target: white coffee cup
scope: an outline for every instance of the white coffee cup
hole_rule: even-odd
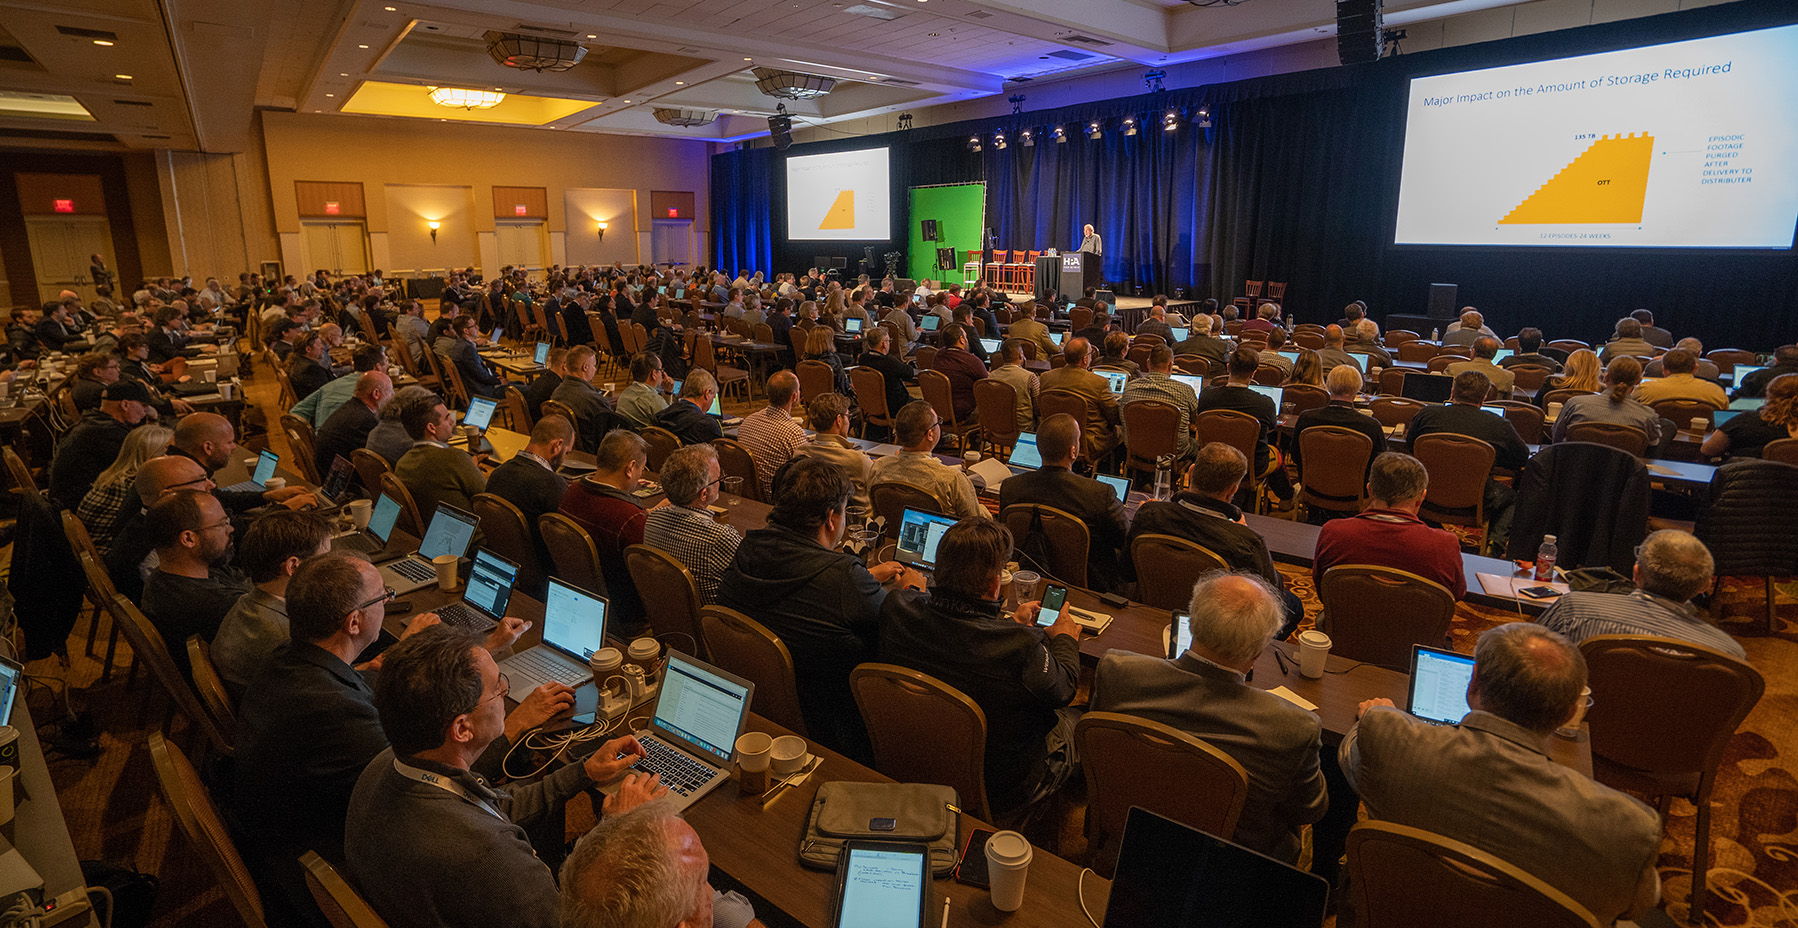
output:
[[[804,766],[808,752],[806,739],[793,735],[785,735],[774,739],[771,748],[772,768],[776,775],[788,775],[796,772]]]
[[[285,488],[286,484],[285,478],[275,476],[269,478],[263,485],[265,490],[276,490]]]
[[[1697,433],[1703,433],[1709,427],[1709,420],[1703,417],[1694,417],[1690,423],[1690,430]]]
[[[1298,634],[1300,674],[1308,678],[1319,679],[1324,675],[1326,662],[1332,643],[1328,635],[1314,629]]]
[[[1564,404],[1560,402],[1550,402],[1547,407],[1547,418],[1556,418],[1560,413]]]
[[[769,783],[769,775],[775,741],[770,735],[762,732],[747,732],[739,737],[735,744],[740,789],[747,793],[761,793],[767,790]]]
[[[203,383],[212,384],[216,382],[217,374],[216,368],[210,368],[201,372]]]
[[[221,398],[228,400],[233,398],[236,387],[235,383],[225,382],[219,382],[217,385],[217,390]]]
[[[347,507],[355,531],[362,531],[366,529],[372,513],[373,504],[372,500],[352,500]]]
[[[988,840],[985,851],[987,858],[992,903],[997,910],[1008,912],[1015,911],[1022,907],[1028,869],[1034,853],[1029,842],[1021,833],[1013,831],[999,831]]]
[[[452,591],[457,587],[458,578],[459,556],[452,554],[446,554],[433,557],[432,562],[437,574],[439,588],[443,591]]]

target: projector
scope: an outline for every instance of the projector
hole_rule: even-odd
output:
[[[587,50],[577,42],[501,31],[488,31],[484,34],[490,56],[502,66],[523,70],[541,71],[566,71],[578,65],[585,57]]]

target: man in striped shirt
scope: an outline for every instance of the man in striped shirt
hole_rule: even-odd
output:
[[[792,371],[783,370],[768,376],[765,389],[769,400],[766,407],[744,418],[739,428],[737,441],[748,450],[756,463],[757,476],[764,498],[770,493],[774,474],[806,441],[803,429],[793,420],[792,415],[799,396],[799,381]]]
[[[742,538],[736,531],[718,522],[705,507],[719,499],[720,467],[715,447],[708,444],[682,446],[667,456],[658,476],[671,504],[649,512],[644,527],[644,543],[668,552],[693,575],[702,604],[715,603],[720,576],[730,565]]]
[[[1745,661],[1747,655],[1737,639],[1700,616],[1689,600],[1712,585],[1714,560],[1704,545],[1691,534],[1676,530],[1662,530],[1651,534],[1638,548],[1633,577],[1638,589],[1626,594],[1572,592],[1564,595],[1538,618],[1538,623],[1559,632],[1575,643],[1600,635],[1647,635],[1674,638],[1700,645]]]

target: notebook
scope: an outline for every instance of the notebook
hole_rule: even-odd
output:
[[[1042,462],[1035,432],[1020,432],[1012,451],[1008,462],[1012,467],[1033,470],[1041,468]]]
[[[923,569],[934,569],[937,549],[943,536],[958,520],[953,517],[921,512],[908,508],[903,512],[897,545],[896,559],[903,563],[916,565]]]
[[[506,612],[520,565],[484,549],[477,549],[461,601],[435,611],[444,623],[479,632],[487,631],[497,625]]]
[[[604,647],[607,601],[557,578],[550,578],[546,595],[542,639],[543,646],[516,653],[500,662],[499,668],[527,692],[545,683],[553,682],[577,688],[594,677],[588,663],[594,652]]]
[[[1439,725],[1459,724],[1469,710],[1466,694],[1474,670],[1474,658],[1468,655],[1414,644],[1406,710],[1417,718]]]
[[[351,533],[332,539],[332,553],[361,553],[367,555],[375,555],[385,549],[402,508],[400,502],[382,492],[375,502],[367,525],[363,531]]]
[[[429,524],[417,552],[381,566],[383,582],[394,589],[396,594],[404,595],[436,582],[436,572],[431,560],[437,555],[452,554],[465,557],[479,520],[472,514],[446,504],[440,504]]]
[[[264,490],[266,482],[274,475],[280,460],[279,455],[271,451],[265,450],[260,453],[251,477],[247,480],[217,489],[221,492],[260,492]]]
[[[471,397],[468,409],[463,417],[462,424],[483,430],[487,429],[497,407],[497,402],[491,398],[483,397]]]
[[[1115,874],[1102,923],[1104,928],[1259,928],[1274,925],[1292,928],[1323,925],[1329,888],[1324,879],[1267,856],[1134,806],[1128,813],[1120,843]]]
[[[639,772],[660,774],[662,784],[671,790],[665,800],[678,812],[691,805],[727,777],[735,743],[745,727],[754,688],[753,683],[671,649],[657,694],[650,725],[635,735],[647,754],[632,767]],[[614,787],[601,787],[604,792],[616,791]]]

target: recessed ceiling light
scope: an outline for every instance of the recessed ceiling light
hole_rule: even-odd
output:
[[[346,77],[350,76],[348,72],[340,72],[340,77]]]
[[[132,80],[134,76],[127,74],[115,74],[115,79],[124,80]]]
[[[746,57],[742,59],[745,61],[752,61],[753,59],[749,57]]]
[[[632,101],[627,100],[621,101],[626,104],[630,104]]]
[[[585,38],[592,39],[596,39],[598,35],[594,34],[587,34]]]
[[[683,85],[686,83],[683,81],[675,81],[676,85],[679,86]]]
[[[367,49],[370,47],[366,44],[359,44],[357,47],[360,49]]]
[[[93,44],[104,47],[110,47],[115,45],[114,41],[102,39],[93,39]]]
[[[335,94],[333,93],[326,93],[325,96],[334,98]]]
[[[385,6],[384,10],[388,12],[397,12],[397,8],[392,6]]]

